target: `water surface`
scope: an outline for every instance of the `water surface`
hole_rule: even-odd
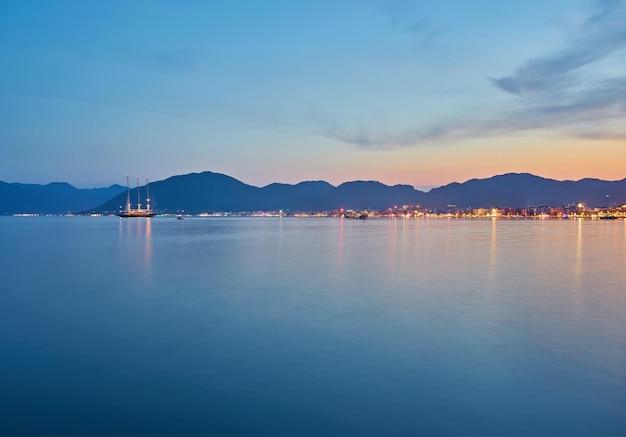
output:
[[[357,435],[626,435],[626,221],[397,219],[369,220],[262,218],[121,219],[110,217],[1,217],[0,222],[0,432],[4,435]]]

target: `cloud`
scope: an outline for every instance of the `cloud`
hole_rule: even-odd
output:
[[[328,125],[318,134],[367,150],[389,150],[410,147],[434,147],[451,146],[459,141],[471,138],[485,138],[543,129],[557,130],[562,134],[592,140],[626,140],[626,128],[622,121],[626,114],[626,78],[607,80],[582,94],[575,100],[548,104],[523,106],[488,119],[452,119],[444,120],[421,127],[407,129],[393,133],[376,132],[363,127],[351,130]]]
[[[413,128],[391,133],[374,131],[365,127],[361,127],[354,129],[341,128],[335,125],[326,126],[317,133],[321,136],[334,139],[345,143],[355,145],[364,150],[389,150],[407,147],[431,147],[435,143],[440,146],[447,143],[452,144],[452,140],[475,135],[473,124],[466,121],[454,121],[448,120],[418,128]]]
[[[116,60],[120,64],[164,74],[177,74],[189,72],[211,65],[215,59],[205,54],[198,51],[179,49],[173,49],[142,53],[127,53]]]
[[[412,1],[396,1],[386,4],[381,10],[382,15],[386,18],[393,28],[408,34],[415,43],[414,48],[418,49],[429,45],[439,36],[444,32],[429,19],[423,17],[423,14],[419,13],[420,4]]]
[[[572,41],[570,45],[561,50],[551,54],[529,60],[511,76],[491,79],[492,84],[506,92],[521,96],[542,92],[551,93],[572,87],[582,80],[575,75],[583,68],[606,58],[626,47],[626,9],[622,0],[606,0],[598,2],[598,9],[581,27],[581,35]]]
[[[603,122],[610,124],[612,119],[623,116],[626,112],[626,79],[622,68],[626,51],[626,2],[622,0],[602,0],[596,3],[596,10],[581,26],[579,35],[568,46],[557,52],[529,60],[512,75],[491,80],[492,84],[503,91],[520,97],[520,108],[509,117],[513,128],[522,122],[515,118],[520,117],[530,123],[530,128],[567,128],[571,134],[588,138],[612,137],[625,138],[624,131],[601,134]],[[597,128],[582,128],[581,124],[595,124]],[[579,133],[585,129],[585,135]]]
[[[410,147],[452,146],[459,141],[470,138],[485,138],[513,134],[526,131],[547,129],[556,130],[563,134],[575,137],[594,140],[626,140],[626,127],[622,121],[626,114],[626,78],[614,78],[597,83],[594,87],[566,100],[540,104],[523,105],[488,119],[470,118],[443,120],[420,127],[406,129],[398,132],[381,132],[362,127],[351,130],[328,124],[318,133],[322,136],[332,138],[342,142],[356,146],[364,150],[387,150]]]
[[[563,135],[589,139],[626,140],[626,127],[622,127],[626,111],[626,79],[623,68],[626,57],[626,0],[599,0],[592,14],[579,28],[577,36],[571,39],[571,43],[559,51],[529,59],[510,76],[490,79],[491,84],[506,93],[515,96],[509,107],[488,118],[462,118],[442,120],[429,124],[410,128],[397,132],[375,132],[370,129],[360,128],[349,130],[327,125],[320,134],[367,150],[378,149],[382,150],[409,147],[440,147],[470,138],[483,138],[534,130],[548,130]]]

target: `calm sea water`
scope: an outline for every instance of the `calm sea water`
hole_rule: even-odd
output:
[[[365,220],[270,218],[121,219],[109,217],[0,217],[0,435],[497,435],[626,436],[626,221],[478,220]]]

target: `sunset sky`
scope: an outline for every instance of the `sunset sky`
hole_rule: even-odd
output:
[[[626,178],[626,0],[477,0],[407,1],[403,0],[165,1],[4,1],[0,2],[0,180],[7,182],[44,183],[63,180],[81,188],[125,183],[126,174],[158,180],[174,175],[208,170],[229,175],[257,187],[273,182],[296,183],[305,180],[325,180],[334,184],[360,179],[425,188],[510,172],[526,172],[557,179],[603,178],[612,180]]]

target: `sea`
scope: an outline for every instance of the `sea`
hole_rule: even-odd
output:
[[[115,217],[0,217],[0,436],[626,436],[626,220],[493,219],[380,219],[358,220],[336,218],[166,217],[123,219]]]

